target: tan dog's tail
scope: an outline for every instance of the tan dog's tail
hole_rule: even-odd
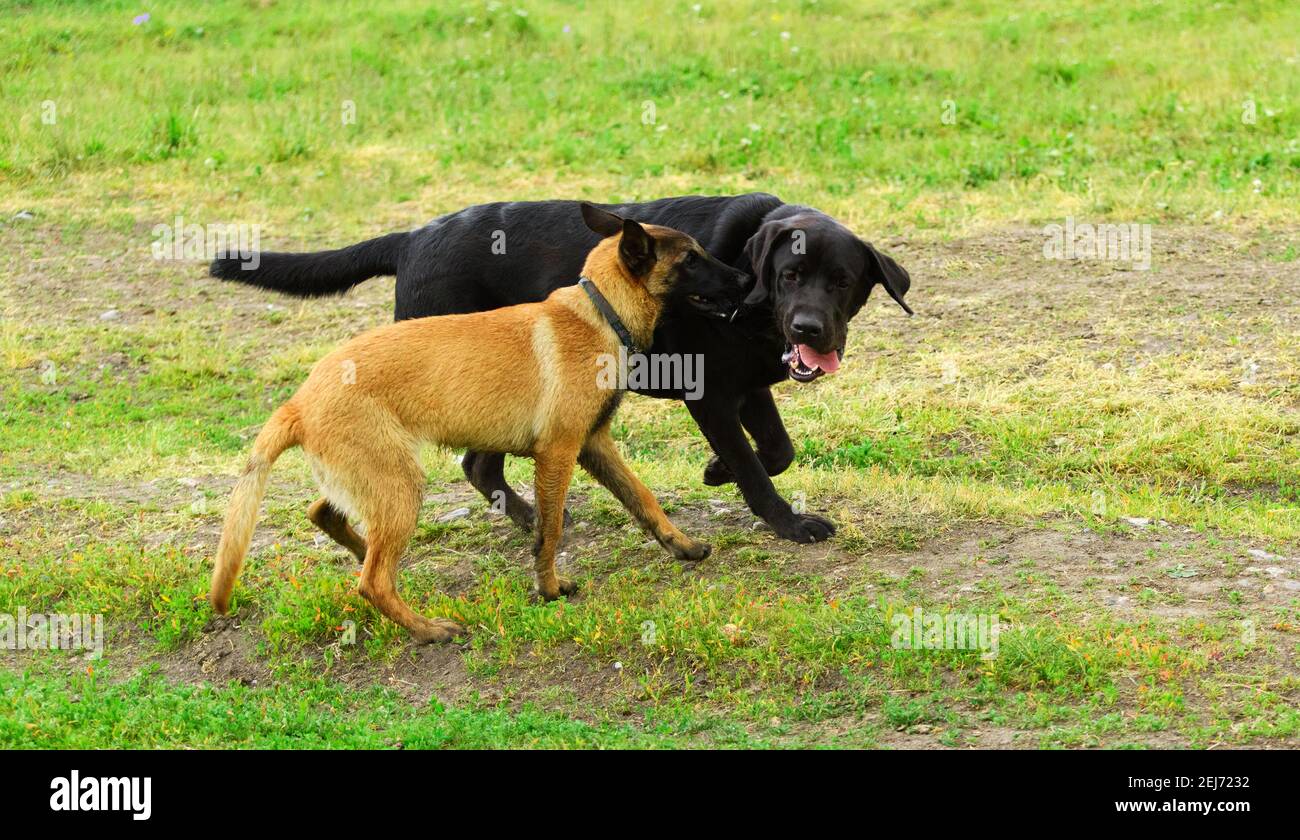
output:
[[[249,462],[235,485],[225,520],[209,591],[209,600],[214,610],[223,615],[227,612],[233,587],[242,567],[256,524],[258,513],[272,464],[284,450],[301,443],[298,410],[291,402],[279,408],[261,430],[255,442]]]

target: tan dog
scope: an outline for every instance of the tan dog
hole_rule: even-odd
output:
[[[735,307],[743,297],[746,276],[709,256],[694,239],[675,230],[628,221],[586,204],[581,209],[588,227],[605,237],[588,256],[583,273],[589,285],[560,288],[543,301],[478,313],[402,321],[366,332],[318,362],[299,391],[273,414],[256,439],[250,459],[232,494],[208,596],[216,612],[225,613],[252,536],[271,465],[286,448],[302,446],[323,493],[307,510],[311,521],[364,562],[359,590],[382,614],[409,630],[419,642],[445,641],[465,632],[455,621],[422,617],[405,605],[394,586],[398,563],[416,526],[425,478],[416,453],[421,442],[530,456],[535,460],[536,538],[533,551],[538,592],[547,600],[574,592],[574,584],[555,575],[554,556],[562,534],[565,497],[576,462],[614,494],[644,529],[679,559],[703,559],[711,548],[680,533],[621,458],[608,429],[622,392],[600,387],[597,357],[619,353],[620,343],[648,347],[665,302],[679,295],[707,296]],[[365,523],[365,538],[350,526],[348,519]]]

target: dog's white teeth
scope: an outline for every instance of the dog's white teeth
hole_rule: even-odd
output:
[[[810,374],[812,371],[802,359],[797,347],[793,347],[783,356],[783,360],[789,365],[792,371],[801,374]]]

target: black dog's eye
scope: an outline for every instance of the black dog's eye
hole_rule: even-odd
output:
[[[834,284],[837,289],[845,289],[850,286],[850,282],[847,276],[841,275],[835,280]]]
[[[797,270],[791,269],[787,269],[782,272],[782,280],[787,283],[794,283],[798,278],[798,274]]]
[[[697,261],[697,255],[692,251],[688,251],[681,262],[684,267],[692,267]]]

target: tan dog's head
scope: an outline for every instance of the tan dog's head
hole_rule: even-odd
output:
[[[583,202],[581,208],[584,221],[591,230],[606,238],[589,255],[584,273],[615,260],[625,279],[641,287],[661,305],[672,308],[684,304],[710,315],[729,318],[737,311],[752,283],[749,275],[725,264],[708,254],[696,240],[681,231],[657,225],[644,225]]]

